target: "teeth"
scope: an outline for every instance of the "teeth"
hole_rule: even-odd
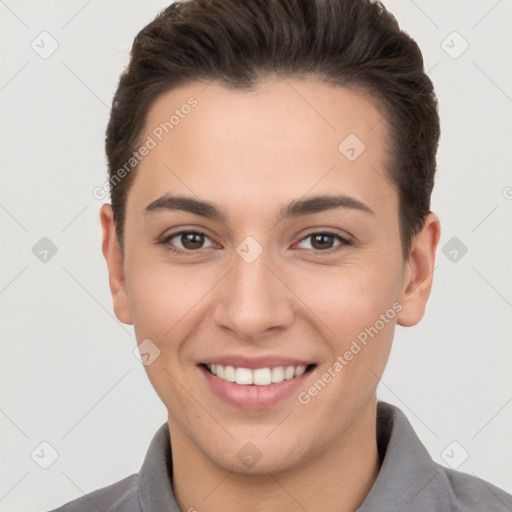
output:
[[[268,385],[272,383],[271,376],[271,370],[268,368],[260,368],[262,369],[257,369],[252,372],[253,374],[253,383],[256,385]]]
[[[235,368],[231,366],[226,366],[224,369],[224,380],[225,380],[229,382],[235,382],[236,378]]]
[[[272,383],[278,383],[283,381],[284,379],[284,371],[283,367],[276,367],[272,369],[271,375],[271,379]]]
[[[261,368],[253,370],[245,368],[236,368],[232,366],[225,366],[218,364],[206,365],[210,372],[223,380],[230,382],[235,382],[240,385],[268,385],[272,383],[277,383],[297,377],[301,376],[306,370],[306,366],[303,365],[294,367],[294,366],[283,367],[283,366],[271,368]]]
[[[289,366],[285,369],[284,374],[284,379],[286,380],[290,379],[294,377],[294,368],[293,366]]]
[[[306,366],[300,366],[296,368],[295,369],[294,376],[297,377],[301,375],[305,372],[306,368]]]
[[[242,368],[236,368],[235,373],[235,380],[237,384],[245,385],[249,385],[253,384],[253,373],[250,369]]]

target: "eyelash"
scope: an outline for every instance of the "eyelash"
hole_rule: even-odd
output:
[[[338,239],[341,243],[341,244],[333,248],[325,250],[305,250],[311,253],[325,255],[334,253],[340,251],[346,246],[352,245],[352,242],[348,239],[343,237],[337,233],[329,230],[322,230],[309,233],[298,242],[301,242],[315,235],[327,235]],[[176,232],[169,235],[159,242],[157,243],[164,245],[168,251],[169,250],[180,255],[189,256],[199,255],[201,250],[185,250],[179,249],[169,243],[171,239],[180,235],[189,234],[194,234],[203,235],[208,238],[209,238],[207,234],[201,231],[193,230],[184,230],[182,231]]]

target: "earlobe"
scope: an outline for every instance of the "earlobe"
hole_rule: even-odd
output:
[[[103,204],[100,210],[100,220],[103,232],[102,251],[107,264],[109,277],[109,284],[113,302],[114,312],[119,321],[129,325],[133,324],[131,310],[126,289],[124,265],[124,258],[117,238],[112,208],[110,204]]]
[[[424,315],[427,302],[432,288],[436,251],[440,236],[440,222],[438,218],[434,213],[430,213],[426,218],[422,229],[413,239],[411,245],[411,249],[407,265],[408,266],[401,299],[402,309],[399,314],[397,320],[398,324],[404,326],[412,326],[417,324]]]

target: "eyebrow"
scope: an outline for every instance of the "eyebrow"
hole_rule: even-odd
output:
[[[375,215],[374,211],[364,203],[352,197],[344,195],[319,195],[307,199],[295,200],[281,208],[279,212],[278,218],[285,219],[294,218],[337,208],[344,208],[356,210]],[[185,196],[178,196],[164,195],[149,204],[144,211],[145,215],[155,212],[179,210],[187,212],[225,223],[228,216],[221,208],[213,203]]]

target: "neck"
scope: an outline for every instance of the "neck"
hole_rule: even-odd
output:
[[[271,473],[252,475],[236,473],[225,470],[209,461],[176,425],[171,430],[171,444],[173,463],[173,488],[178,505],[182,511],[216,512],[220,510],[243,510],[247,512],[256,512],[264,509],[279,512],[295,512],[299,510],[321,510],[325,512],[354,512],[363,502],[377,478],[380,468],[376,434],[376,401],[374,397],[347,431],[326,451],[292,469]]]

